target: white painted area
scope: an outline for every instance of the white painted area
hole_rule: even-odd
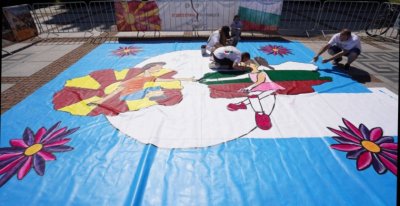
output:
[[[208,86],[195,82],[183,82],[183,101],[173,106],[153,106],[142,110],[123,113],[118,116],[111,116],[107,117],[111,124],[127,135],[134,138],[143,143],[150,143],[162,148],[190,148],[205,147],[218,144],[235,139],[243,135],[250,138],[288,138],[292,137],[303,138],[331,136],[335,135],[325,127],[338,128],[339,124],[343,127],[342,118],[346,118],[357,126],[361,123],[365,124],[368,128],[383,127],[384,135],[397,136],[398,110],[398,96],[383,88],[371,89],[372,93],[352,94],[320,94],[316,93],[297,95],[277,95],[276,105],[271,117],[273,127],[269,130],[256,129],[250,132],[256,125],[254,112],[249,105],[247,110],[228,111],[226,107],[229,103],[237,103],[246,98],[224,99],[211,99]],[[140,68],[148,63],[163,61],[167,63],[164,67],[177,71],[175,78],[194,77],[199,80],[205,73],[212,72],[208,69],[209,57],[202,57],[199,50],[189,51],[179,51],[161,55],[149,59],[135,66]],[[273,100],[271,96],[262,100],[266,111],[271,111]]]
[[[317,66],[313,64],[307,63],[295,62],[289,61],[278,65],[272,65],[270,66],[274,68],[274,70],[300,70],[311,71],[315,71],[319,68]]]
[[[339,129],[339,126],[345,126],[341,118],[345,118],[358,127],[361,123],[370,129],[377,127],[382,127],[385,136],[397,136],[398,126],[398,96],[385,88],[371,88],[372,93],[336,94],[320,94],[316,93],[296,95],[281,95],[277,96],[277,101],[274,112],[271,117],[273,126],[269,131],[256,130],[247,137],[266,138],[317,137],[336,136],[329,130],[325,128],[328,127]]]

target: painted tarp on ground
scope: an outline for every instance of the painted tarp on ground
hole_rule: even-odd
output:
[[[248,31],[276,31],[278,27],[283,1],[281,0],[266,0],[261,1],[255,0],[243,2],[237,1],[189,1],[182,0],[178,1],[119,1],[115,2],[115,11],[117,26],[119,31],[182,31],[205,30],[213,30],[222,26],[231,24],[235,15],[239,14],[243,22],[243,30]]]
[[[398,96],[383,88],[369,89],[351,79],[345,72],[333,68],[330,64],[310,63],[314,53],[299,42],[256,41],[239,43],[238,49],[268,60],[275,70],[262,69],[281,89],[274,92],[262,91],[255,99],[239,90],[253,83],[250,73],[222,74],[208,70],[209,57],[202,57],[199,49],[202,42],[105,43],[95,49],[65,71],[1,116],[0,180],[1,186],[0,201],[12,205],[38,204],[85,205],[265,205],[297,205],[300,201],[306,205],[392,205],[396,205]],[[260,114],[268,114],[270,127],[259,126]],[[231,104],[246,106],[232,109]]]

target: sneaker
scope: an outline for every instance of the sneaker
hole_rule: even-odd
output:
[[[263,130],[267,130],[271,128],[272,126],[271,121],[269,115],[268,115],[264,113],[260,113],[256,112],[255,116],[256,124],[258,127],[259,128]]]
[[[344,65],[344,70],[349,71],[350,69],[350,63],[349,65],[348,63]]]
[[[334,65],[338,65],[341,60],[342,62],[342,58],[340,57],[341,58],[334,59],[333,64]]]
[[[242,102],[237,104],[232,103],[228,104],[227,109],[230,111],[236,111],[240,109],[247,109],[247,106]]]

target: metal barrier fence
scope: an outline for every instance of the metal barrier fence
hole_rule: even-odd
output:
[[[92,27],[96,30],[100,32],[108,32],[113,30],[113,26],[116,26],[114,1],[90,1],[89,4],[90,13],[92,21],[93,26]]]
[[[355,1],[325,1],[321,9],[317,28],[325,35],[326,32],[336,32],[344,28],[347,28],[353,31],[364,31],[367,25],[372,21],[377,8],[379,7],[379,2]]]
[[[393,39],[399,39],[400,21],[400,4],[382,3],[384,4],[381,4],[373,20],[369,23],[365,29],[366,33],[370,36],[374,36],[372,37],[378,36]]]
[[[306,1],[298,0],[284,0],[283,5],[282,11],[280,19],[279,31],[304,31],[309,37],[309,31],[314,31],[318,21],[319,14],[321,7],[321,2],[317,0]]]
[[[32,13],[36,22],[41,33],[66,33],[87,31],[89,32],[93,30],[93,25],[91,21],[91,16],[87,6],[85,2],[70,2],[66,3],[34,3],[32,6],[33,10]]]
[[[310,31],[321,31],[323,35],[330,32],[337,32],[343,28],[348,28],[357,32],[365,32],[371,36],[379,36],[399,40],[398,27],[392,26],[399,17],[399,4],[359,1],[340,1],[329,0],[321,4],[320,0],[284,0],[280,18],[279,31],[293,31],[299,34],[304,32],[308,37]],[[36,3],[32,5],[32,14],[40,33],[90,32],[94,30],[101,32],[108,32],[114,30],[118,26],[118,31],[124,31],[118,20],[121,18],[135,26],[134,31],[157,31],[161,29],[153,25],[154,18],[148,14],[132,15],[128,12],[124,14],[116,14],[116,1],[110,0],[88,2],[89,6],[84,2],[46,3]],[[157,8],[153,11],[158,13],[163,22],[162,31],[210,31],[218,29],[223,25],[229,25],[237,11],[231,11],[244,1],[236,0],[220,0],[216,1],[202,0],[157,0]],[[195,19],[190,22],[184,21],[180,18],[174,18],[174,16],[187,15]],[[268,17],[257,14],[255,18],[256,23],[262,23]],[[260,10],[266,10],[269,5],[264,5]],[[125,31],[133,31],[132,28],[127,28]],[[117,2],[126,2],[126,0],[121,0]]]

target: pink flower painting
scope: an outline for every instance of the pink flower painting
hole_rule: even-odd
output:
[[[49,129],[43,127],[38,130],[35,134],[30,128],[26,128],[21,139],[11,139],[10,142],[11,147],[0,148],[0,187],[4,185],[10,178],[16,174],[19,180],[23,179],[29,172],[32,167],[38,175],[43,176],[45,172],[45,165],[46,161],[56,160],[56,156],[52,153],[61,152],[66,152],[74,149],[66,144],[71,140],[67,136],[77,131],[80,128],[74,128],[69,130],[65,127],[58,129],[61,122],[58,122]]]
[[[360,124],[358,128],[347,120],[343,118],[343,121],[346,127],[339,126],[340,130],[333,129],[328,127],[328,129],[337,135],[333,137],[340,144],[332,144],[331,147],[336,150],[347,152],[347,159],[356,159],[356,166],[358,170],[362,170],[366,169],[372,165],[375,171],[379,174],[383,174],[388,170],[397,176],[397,154],[398,144],[394,142],[394,138],[389,136],[383,136],[383,130],[379,127],[368,129],[364,124]]]
[[[272,45],[266,45],[268,46],[264,46],[259,49],[260,50],[269,55],[271,55],[271,54],[275,56],[278,55],[282,56],[292,54],[290,49],[286,48],[282,46]]]

